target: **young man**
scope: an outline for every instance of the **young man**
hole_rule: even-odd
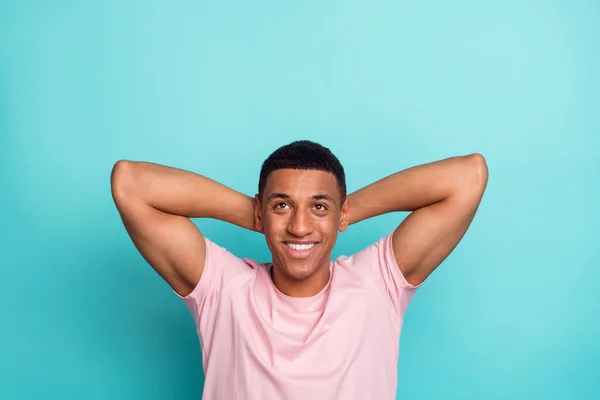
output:
[[[487,167],[484,158],[478,154],[451,158],[397,172],[347,196],[344,171],[339,161],[327,148],[311,141],[298,141],[280,148],[268,157],[261,169],[258,194],[251,198],[210,179],[190,172],[146,162],[118,161],[112,171],[112,193],[125,227],[142,256],[185,302],[194,317],[202,348],[205,374],[204,400],[355,399],[394,399],[396,395],[399,342],[403,316],[417,288],[451,252],[462,238],[473,219],[487,184]],[[216,218],[264,234],[267,245],[272,254],[272,263],[262,264],[250,259],[241,259],[206,238],[188,218]],[[396,229],[356,254],[330,261],[337,234],[352,224],[371,217],[394,211],[413,211]]]

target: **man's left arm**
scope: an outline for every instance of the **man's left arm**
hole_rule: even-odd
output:
[[[375,216],[396,211],[413,211],[394,231],[392,239],[394,253],[398,266],[408,282],[414,286],[422,283],[446,258],[453,251],[465,234],[473,219],[478,208],[487,185],[488,171],[485,159],[479,153],[466,156],[453,157],[403,170],[371,184],[349,195],[350,224]]]

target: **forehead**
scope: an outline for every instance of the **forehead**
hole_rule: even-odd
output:
[[[265,196],[275,192],[287,194],[291,196],[311,196],[317,194],[328,194],[335,198],[339,198],[339,192],[336,178],[332,173],[324,171],[314,170],[280,169],[272,172],[268,177],[265,188]]]

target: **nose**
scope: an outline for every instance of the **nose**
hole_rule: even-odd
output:
[[[298,237],[303,237],[309,235],[312,231],[313,228],[310,213],[300,209],[295,210],[290,219],[287,228],[288,232]]]

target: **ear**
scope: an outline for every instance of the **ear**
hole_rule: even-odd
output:
[[[259,232],[263,233],[262,214],[262,207],[259,195],[257,193],[254,198],[254,219],[255,229]]]
[[[349,211],[350,206],[348,197],[347,197],[342,205],[340,218],[339,229],[340,232],[344,232],[347,228],[349,224]]]

